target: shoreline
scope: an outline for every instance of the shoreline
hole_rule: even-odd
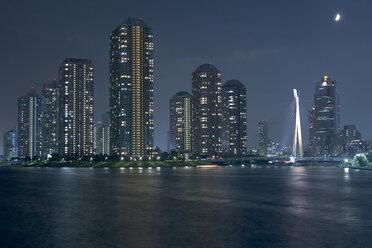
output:
[[[212,165],[213,163],[206,161],[191,161],[183,162],[177,161],[171,162],[148,161],[144,162],[102,162],[92,163],[86,162],[88,163],[72,162],[51,162],[43,163],[45,162],[25,163],[19,163],[1,164],[0,167],[23,167],[46,168],[108,168],[131,168],[129,167],[137,168],[144,167],[142,168],[155,167],[168,167],[166,168],[175,167],[195,167],[205,165]]]
[[[233,163],[232,162],[214,161],[148,161],[140,162],[136,162],[100,162],[94,163],[86,162],[88,163],[74,162],[47,162],[19,163],[0,164],[0,169],[1,167],[24,168],[88,168],[90,169],[97,168],[154,168],[160,167],[161,168],[173,168],[177,167],[182,168],[186,167],[203,168],[204,166],[217,165],[216,167],[232,167],[230,166],[239,167],[266,166],[285,167],[304,167],[313,166],[336,167],[340,167],[336,165],[308,164],[310,165],[302,164],[294,164],[272,163],[253,163],[245,161],[246,162],[241,161]],[[372,168],[358,167],[347,167],[353,169],[372,170]]]
[[[367,170],[372,170],[372,167],[345,167],[348,168],[352,169]]]

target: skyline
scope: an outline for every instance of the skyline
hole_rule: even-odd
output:
[[[32,56],[26,56],[21,60],[17,59],[22,51],[5,49],[6,45],[14,46],[18,41],[11,40],[7,35],[1,39],[1,48],[4,54],[1,63],[4,87],[8,88],[1,93],[1,114],[8,116],[1,124],[1,135],[16,125],[16,108],[17,96],[25,95],[34,84],[40,93],[42,85],[58,77],[58,65],[67,57],[75,57],[91,59],[96,70],[95,85],[95,113],[96,122],[103,113],[108,111],[108,44],[109,33],[112,29],[127,18],[141,16],[153,28],[154,36],[155,78],[154,82],[155,102],[155,145],[159,145],[162,149],[166,148],[166,133],[169,128],[168,102],[177,91],[191,91],[191,73],[199,65],[210,62],[222,70],[222,83],[232,79],[240,80],[247,87],[248,139],[257,138],[256,123],[261,120],[266,120],[270,127],[270,138],[279,139],[280,133],[284,133],[282,119],[278,117],[288,110],[288,106],[292,101],[292,88],[300,89],[302,105],[308,110],[312,105],[314,86],[312,82],[319,80],[326,73],[340,83],[338,89],[341,99],[341,126],[354,123],[362,133],[364,139],[370,139],[372,133],[367,124],[372,121],[372,116],[364,116],[359,113],[368,113],[368,87],[362,85],[368,82],[368,58],[372,57],[371,51],[367,51],[361,56],[363,46],[355,47],[355,54],[343,52],[343,48],[349,51],[351,47],[345,48],[346,43],[353,41],[349,38],[345,41],[342,37],[348,37],[351,32],[362,32],[361,28],[353,31],[353,21],[361,21],[368,14],[361,5],[348,3],[349,7],[359,8],[356,12],[342,10],[343,18],[338,24],[333,22],[334,9],[328,8],[320,9],[321,15],[313,25],[319,27],[319,43],[304,44],[302,39],[310,37],[300,32],[290,36],[294,41],[288,41],[277,47],[264,39],[270,32],[255,30],[261,35],[249,36],[247,40],[240,41],[242,34],[233,35],[234,27],[213,24],[214,28],[210,27],[222,7],[219,3],[214,6],[218,13],[212,15],[207,23],[190,21],[186,34],[197,27],[196,31],[199,43],[195,43],[192,36],[185,37],[178,29],[167,34],[162,28],[165,17],[157,18],[150,14],[136,15],[136,11],[119,15],[113,6],[102,8],[102,13],[110,9],[115,15],[115,20],[106,21],[99,27],[100,35],[91,35],[94,30],[83,32],[84,26],[70,32],[65,31],[64,35],[68,38],[75,37],[66,45],[63,41],[61,46],[56,46],[51,50],[40,48],[54,38],[45,36],[35,45],[24,51]],[[281,19],[275,19],[275,14],[268,20],[264,19],[276,8],[269,8],[259,20],[270,23],[261,24],[261,29],[268,27],[271,32],[282,23],[290,22],[291,27],[283,30],[289,34],[296,24],[288,18],[303,14],[305,20],[309,13],[300,11],[285,18],[280,12]],[[236,27],[240,31],[251,17],[243,18],[228,11],[227,23],[237,23]],[[221,37],[221,42],[211,43],[215,39],[218,25],[227,34]],[[230,39],[234,46],[221,51],[221,44]],[[26,66],[40,53],[46,58],[33,62],[32,66]],[[251,14],[257,18],[257,8],[264,8],[259,4],[255,4]],[[304,47],[315,45],[314,49],[305,56]],[[201,10],[208,7],[208,1],[202,1]],[[11,36],[12,32],[9,27],[5,26],[5,33]],[[41,21],[45,19],[45,14],[31,21]],[[356,60],[339,59],[344,56],[355,57]],[[371,34],[364,37],[366,43],[372,40]],[[14,73],[14,68],[22,68],[22,73]],[[298,66],[298,70],[290,70],[294,64]],[[285,38],[273,35],[281,42]],[[100,40],[92,44],[83,41]],[[252,22],[248,27],[258,29]],[[256,110],[258,101],[263,106]],[[301,9],[306,9],[306,4],[301,4]],[[241,12],[238,7],[231,12]],[[253,43],[263,41],[263,46]],[[302,19],[302,24],[311,25]],[[307,112],[303,113],[307,123]],[[35,34],[25,33],[32,38]],[[253,46],[247,48],[245,42]],[[7,3],[5,9],[13,4]],[[354,16],[361,11],[360,17]],[[44,29],[30,25],[35,29]],[[308,67],[312,62],[319,62]],[[328,42],[329,37],[335,38]],[[169,46],[172,42],[176,47]],[[188,48],[185,43],[191,43]],[[4,28],[4,21],[0,26]],[[307,132],[305,127],[304,138]],[[181,21],[181,26],[186,24]],[[67,22],[67,27],[72,24]],[[309,3],[307,5],[317,6]],[[6,19],[6,15],[1,16]],[[26,48],[21,46],[21,50]]]

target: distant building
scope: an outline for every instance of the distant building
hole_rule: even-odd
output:
[[[270,140],[268,141],[267,152],[267,156],[272,157],[278,156],[282,155],[282,151],[280,149],[280,144],[277,142],[272,141],[274,140]]]
[[[365,153],[369,152],[371,147],[370,148],[370,143],[369,141],[357,140],[352,140],[347,146],[345,151],[346,153],[347,154],[351,156],[355,155],[359,153]]]
[[[58,104],[58,83],[56,80],[48,84],[45,84],[41,93],[40,101],[41,103],[40,110],[41,136],[40,140],[41,144],[41,156],[45,158],[49,155],[53,154],[58,153],[57,131],[58,111],[57,112],[58,107],[57,102]]]
[[[268,126],[267,122],[263,121],[259,121],[261,122],[258,122],[258,152],[260,156],[267,156],[268,145],[269,141],[268,136]]]
[[[221,71],[211,64],[202,64],[192,74],[192,104],[193,108],[192,113],[192,126],[193,152],[197,154],[212,156],[215,155],[220,155],[222,151],[222,142],[221,138],[222,126],[221,99]]]
[[[98,121],[94,123],[94,131],[93,135],[94,139],[93,138],[94,142],[93,145],[94,154],[103,154],[103,132],[102,121]]]
[[[35,89],[33,87],[29,93],[25,96],[18,98],[18,156],[21,158],[28,158],[32,159],[33,157],[41,155],[40,132],[41,131],[40,124],[40,99]]]
[[[231,80],[222,85],[222,113],[223,119],[222,144],[222,148],[224,153],[231,155],[243,155],[247,154],[247,110],[246,89],[242,83],[236,80]]]
[[[94,68],[92,62],[89,60],[83,59],[67,58],[62,63],[59,70],[59,104],[58,109],[59,117],[58,121],[59,135],[59,155],[63,157],[80,157],[84,155],[89,155],[93,154],[93,117],[94,91],[93,78]]]
[[[340,152],[338,139],[339,131],[339,102],[336,90],[336,81],[331,79],[326,75],[319,81],[315,82],[314,107],[310,110],[309,117],[309,147],[310,153],[314,156],[335,156]]]
[[[110,35],[110,65],[109,63],[110,77],[110,139],[112,155],[117,155],[122,160],[128,157],[135,159],[141,159],[149,155],[154,146],[153,94],[153,64],[154,60],[153,55],[153,36],[151,28],[141,19],[129,18],[112,31]]]
[[[357,130],[355,125],[345,125],[343,130],[341,132],[341,141],[343,145],[347,145],[351,143],[353,141],[358,140],[362,140],[362,136],[360,132]]]
[[[170,99],[170,145],[171,150],[175,150],[181,152],[191,152],[191,95],[186,92],[179,92]]]
[[[361,152],[365,146],[366,142],[362,142],[362,137],[361,133],[357,130],[355,125],[345,125],[343,130],[341,132],[340,140],[343,148],[343,152],[347,154],[352,155],[355,153]]]
[[[10,130],[10,131],[5,132],[3,138],[4,157],[5,161],[9,161],[13,158],[18,157],[17,136],[17,135],[15,131],[14,130]]]
[[[110,113],[108,112],[102,115],[102,154],[106,155],[110,155]]]
[[[110,137],[109,133],[110,129],[109,130],[110,124],[109,118],[109,114],[108,112],[102,115],[102,121],[99,121],[94,124],[94,153],[96,154],[109,155],[110,149]]]
[[[315,131],[316,120],[315,113],[315,107],[312,107],[309,111],[309,117],[308,121],[309,129],[309,144],[308,151],[307,151],[309,156],[315,156],[317,152],[316,144]]]

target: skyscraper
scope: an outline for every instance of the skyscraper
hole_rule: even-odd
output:
[[[141,159],[147,157],[154,146],[153,117],[153,37],[151,28],[140,18],[137,19],[129,18],[112,31],[110,35],[110,62],[109,66],[110,74],[110,138],[112,154],[119,156],[122,161],[126,156],[135,159]]]
[[[18,157],[23,158],[29,157],[31,159],[35,156],[40,156],[40,108],[40,99],[37,94],[36,89],[32,88],[29,93],[25,96],[18,98]]]
[[[173,96],[170,100],[170,141],[171,149],[181,152],[191,152],[191,95],[186,92],[179,92]]]
[[[102,115],[102,121],[97,121],[94,125],[94,150],[95,154],[109,155],[110,149],[109,151],[110,145],[109,129],[110,125],[109,116],[109,112],[108,112]]]
[[[94,89],[93,74],[94,68],[90,60],[71,58],[67,58],[62,63],[59,70],[59,97],[58,110],[59,148],[59,154],[63,157],[79,157],[85,155],[89,155],[93,154],[93,119]]]
[[[343,130],[341,132],[340,142],[341,142],[343,148],[343,152],[346,153],[348,153],[350,155],[354,155],[353,153],[355,152],[353,148],[354,148],[355,144],[361,143],[362,137],[361,133],[357,130],[355,125],[345,125]]]
[[[110,153],[110,113],[108,112],[102,115],[102,154],[107,155],[111,154]]]
[[[315,139],[315,125],[316,121],[315,114],[315,107],[312,107],[309,111],[308,126],[309,124],[309,147],[308,151],[310,156],[315,156],[316,154],[316,149],[315,144],[316,146]]]
[[[355,125],[345,125],[343,131],[342,129],[341,135],[342,143],[346,145],[350,143],[355,140],[361,140],[362,138],[362,137],[361,133],[357,130]]]
[[[242,83],[237,80],[231,80],[222,85],[222,105],[223,127],[223,135],[222,142],[223,152],[232,155],[245,155],[247,152],[247,110],[246,89]]]
[[[14,130],[10,130],[10,131],[5,132],[3,138],[3,139],[4,159],[8,161],[15,157],[18,157],[17,150],[18,149],[17,144],[17,135],[15,131]]]
[[[58,104],[57,106],[58,92],[58,82],[55,80],[50,83],[45,84],[42,91],[40,100],[41,104],[40,108],[41,130],[41,136],[40,140],[41,144],[41,156],[46,157],[51,154],[58,153],[57,146],[58,148],[57,139],[57,122],[58,118],[57,114]]]
[[[266,121],[261,121],[259,122],[258,123],[258,151],[260,156],[267,156],[267,151],[269,139],[268,141],[268,125]]]
[[[93,149],[95,154],[103,154],[103,132],[102,121],[98,121],[94,123],[94,126],[93,131],[94,129],[93,136],[94,137],[93,140],[94,140],[93,145]]]
[[[315,82],[314,105],[309,114],[309,150],[312,156],[336,156],[339,152],[339,144],[338,140],[339,128],[339,107],[338,96],[336,90],[336,81],[331,79],[326,75],[319,81]]]
[[[221,137],[222,125],[221,102],[221,71],[219,70],[213,65],[209,63],[201,65],[192,73],[192,118],[193,152],[197,154],[206,155],[219,155],[221,152],[222,144]]]

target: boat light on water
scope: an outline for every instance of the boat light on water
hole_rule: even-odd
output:
[[[200,165],[199,168],[212,168],[217,167],[219,166],[215,164],[213,165]]]

